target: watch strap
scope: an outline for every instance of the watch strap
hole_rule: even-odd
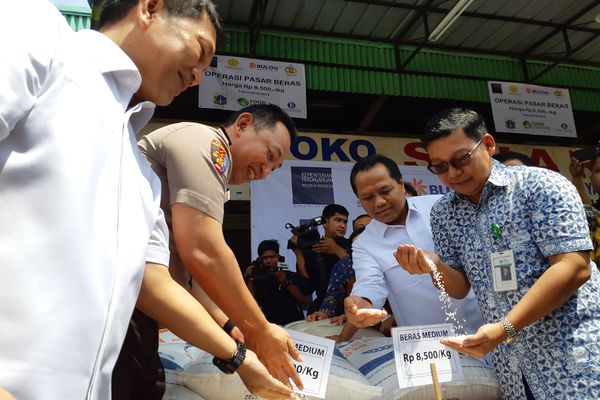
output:
[[[518,333],[512,324],[506,317],[502,317],[498,322],[504,329],[507,336],[506,340],[504,340],[504,343],[509,344],[514,343],[518,338]]]
[[[237,348],[235,353],[232,358],[228,360],[224,360],[216,357],[213,358],[213,364],[223,372],[226,374],[233,374],[241,365],[245,359],[246,353],[246,348],[245,344],[240,341],[236,339]]]

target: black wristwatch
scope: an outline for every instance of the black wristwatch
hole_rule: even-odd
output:
[[[246,355],[246,348],[245,344],[236,339],[237,347],[236,351],[231,359],[227,360],[220,359],[216,357],[213,358],[213,364],[223,372],[226,374],[232,374],[240,367],[244,360]]]

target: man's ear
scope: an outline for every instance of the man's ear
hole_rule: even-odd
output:
[[[139,0],[137,8],[137,13],[136,15],[139,22],[142,27],[147,28],[152,21],[156,13],[161,10],[164,6],[163,0]]]
[[[487,153],[491,156],[495,155],[496,149],[496,145],[495,140],[491,134],[487,133],[484,136],[483,140],[483,144],[485,145]]]
[[[242,128],[245,128],[253,124],[253,116],[251,113],[245,112],[239,115],[237,121],[238,125]]]
[[[236,130],[242,131],[243,130],[252,125],[253,125],[253,116],[251,113],[245,112],[240,114],[236,120],[235,124]]]

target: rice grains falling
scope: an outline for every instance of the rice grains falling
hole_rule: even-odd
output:
[[[455,335],[468,335],[463,325],[467,321],[463,320],[462,323],[458,320],[458,311],[452,300],[446,291],[442,275],[438,270],[434,262],[430,258],[425,257],[436,285],[439,291],[439,299],[446,317],[446,322],[451,322],[454,326],[454,331]]]

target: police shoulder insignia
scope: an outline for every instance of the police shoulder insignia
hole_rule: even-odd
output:
[[[226,171],[229,165],[229,157],[225,148],[221,142],[217,139],[213,139],[211,145],[211,150],[210,150],[212,162],[214,167],[217,172],[222,173]]]

